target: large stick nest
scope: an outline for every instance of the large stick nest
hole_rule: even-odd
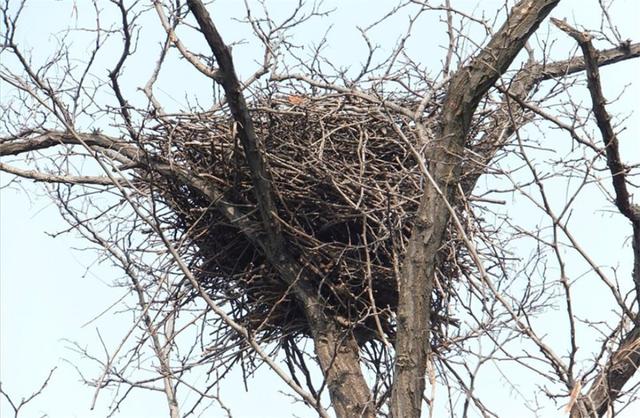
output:
[[[425,145],[418,143],[412,127],[402,116],[389,114],[379,106],[352,97],[322,96],[315,99],[299,96],[274,96],[252,102],[251,113],[270,175],[278,207],[277,219],[281,224],[290,253],[313,273],[318,292],[327,307],[340,321],[351,326],[360,343],[382,339],[381,332],[393,342],[398,292],[396,278],[422,190],[422,175],[409,143],[418,151]],[[292,291],[261,251],[202,194],[175,179],[165,177],[157,185],[161,198],[177,213],[172,227],[187,233],[194,249],[190,261],[200,281],[217,301],[229,307],[233,317],[250,329],[264,341],[311,334],[304,313],[296,302]],[[236,205],[260,226],[250,172],[236,134],[237,127],[224,112],[159,118],[149,137],[169,164],[177,164],[204,179],[223,192],[225,200]],[[434,347],[447,324],[446,309],[450,288],[459,274],[459,253],[451,238],[440,253],[437,284],[434,291],[432,314]]]

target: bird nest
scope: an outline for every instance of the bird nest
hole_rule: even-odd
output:
[[[278,209],[277,214],[290,253],[313,273],[316,287],[325,307],[339,321],[351,327],[360,344],[388,339],[393,342],[398,294],[396,277],[422,191],[422,176],[412,148],[420,150],[412,124],[403,116],[390,114],[379,106],[357,98],[333,95],[312,99],[299,96],[280,96],[254,100],[250,108],[261,151],[272,179],[272,188]],[[174,178],[163,178],[157,184],[160,196],[175,214],[171,227],[186,233],[193,249],[188,258],[200,282],[213,298],[228,308],[233,318],[244,325],[263,341],[279,341],[284,337],[309,336],[310,331],[303,309],[296,301],[291,288],[268,261],[262,251],[203,194]],[[168,163],[177,164],[211,184],[258,225],[259,221],[249,168],[236,134],[236,126],[223,111],[160,118],[148,137]],[[446,314],[450,290],[459,274],[461,251],[450,231],[450,238],[439,254],[437,281],[432,300],[432,319],[434,347],[450,322]]]

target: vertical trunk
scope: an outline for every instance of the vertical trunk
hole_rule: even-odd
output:
[[[411,240],[408,245],[399,280],[399,300],[398,304],[395,377],[392,393],[392,416],[397,418],[404,417],[419,417],[421,413],[421,405],[425,386],[424,375],[429,347],[430,327],[430,314],[431,296],[435,271],[435,256],[444,239],[449,216],[445,203],[433,185],[426,183],[425,190],[414,224]],[[455,183],[459,167],[444,150],[438,155],[445,160],[438,164],[433,171],[433,178],[438,179],[439,187],[449,191],[453,188],[447,186],[449,180],[451,185]]]
[[[371,393],[360,368],[359,347],[355,339],[350,332],[340,329],[319,311],[323,310],[307,305],[306,310],[313,332],[315,351],[328,387],[331,400],[337,417],[342,418],[360,417],[365,418],[375,418],[375,412],[371,397]]]
[[[460,178],[463,151],[472,117],[480,101],[521,50],[530,36],[560,0],[522,0],[512,8],[507,20],[482,51],[466,66],[457,71],[451,80],[440,118],[442,130],[437,138],[433,139],[433,150],[428,156],[431,175],[438,186],[427,182],[414,223],[412,234],[401,270],[399,281],[398,329],[396,345],[397,357],[391,402],[391,413],[394,418],[420,418],[422,399],[425,386],[424,378],[430,334],[430,309],[436,254],[442,242],[450,214],[444,199],[452,201]]]

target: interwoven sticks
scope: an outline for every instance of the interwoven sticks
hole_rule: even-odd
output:
[[[411,215],[415,212],[422,189],[420,170],[406,140],[412,140],[414,148],[421,149],[405,116],[394,116],[365,101],[339,96],[323,96],[315,99],[284,95],[256,101],[252,105],[252,115],[270,173],[279,213],[272,215],[280,222],[290,253],[314,273],[316,290],[342,323],[351,327],[361,343],[394,338],[394,313],[397,303],[396,274],[411,225]],[[292,335],[308,335],[309,331],[303,314],[290,293],[289,287],[250,240],[224,217],[206,197],[172,179],[162,179],[159,188],[162,198],[176,214],[172,227],[187,233],[194,248],[190,258],[201,280],[214,296],[229,304],[235,317],[263,339],[270,340]],[[150,135],[155,146],[161,146],[169,164],[178,164],[199,175],[223,192],[226,200],[239,207],[259,225],[251,181],[241,148],[235,139],[235,126],[222,114],[194,114],[172,118],[162,118]],[[456,249],[443,247],[441,272],[445,274],[434,298],[435,310],[448,297],[447,286],[457,276]],[[399,127],[407,138],[400,138],[395,132]],[[443,320],[444,315],[433,315],[435,323]]]

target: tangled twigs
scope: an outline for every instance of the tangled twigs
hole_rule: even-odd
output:
[[[332,95],[307,97],[274,93],[251,104],[252,116],[272,179],[278,207],[277,218],[289,244],[289,251],[315,275],[317,291],[338,319],[352,328],[360,344],[394,338],[394,312],[397,305],[397,285],[393,263],[397,259],[396,250],[406,242],[421,191],[420,170],[405,140],[398,138],[387,116],[383,116],[375,105],[353,96]],[[299,306],[290,295],[290,287],[253,244],[220,214],[206,197],[170,178],[161,178],[156,192],[174,211],[173,228],[187,232],[196,250],[192,260],[201,281],[211,294],[230,303],[237,320],[260,333],[265,340],[279,340],[282,336],[309,335],[310,331]],[[250,213],[246,216],[257,217],[250,191],[253,186],[242,150],[236,142],[236,126],[223,114],[194,114],[171,118],[159,118],[156,126],[147,132],[148,140],[170,164],[179,164],[222,190],[226,200]],[[445,277],[434,301],[434,309],[447,298],[447,287],[455,280],[460,263],[453,260],[459,255],[453,245],[444,247],[440,269]],[[410,133],[412,128],[405,115],[396,115],[394,122]],[[443,315],[434,315],[434,330],[444,327],[451,322]]]

